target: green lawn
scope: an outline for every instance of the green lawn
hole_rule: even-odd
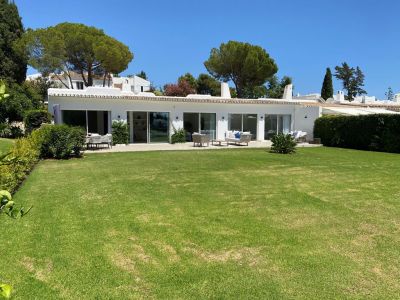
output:
[[[15,140],[9,139],[0,138],[0,154],[2,153],[4,154],[8,152],[11,147],[14,141]]]
[[[296,155],[270,154],[265,149],[242,149],[233,150],[92,154],[84,158],[65,161],[46,160],[38,165],[15,197],[15,201],[34,204],[32,212],[22,220],[2,219],[3,232],[0,247],[1,256],[0,281],[11,283],[15,288],[14,299],[133,299],[137,298],[190,299],[212,298],[315,299],[371,298],[392,299],[400,296],[400,155],[325,148],[300,149]]]

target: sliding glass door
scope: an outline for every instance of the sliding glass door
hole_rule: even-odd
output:
[[[192,134],[196,132],[198,133],[205,134],[209,135],[211,140],[216,138],[216,113],[183,113],[184,125],[184,129],[186,133],[186,140],[191,142],[192,138]]]
[[[159,143],[165,143],[169,142],[169,113],[167,112],[150,112],[149,115],[149,136],[150,142]]]
[[[229,114],[228,127],[230,131],[234,131],[249,132],[252,134],[252,140],[256,140],[257,138],[257,114]]]
[[[201,113],[200,116],[200,133],[203,134],[209,135],[210,139],[215,139],[216,135],[216,114],[214,113]]]
[[[264,138],[267,140],[271,139],[275,134],[282,133],[289,133],[291,130],[291,115],[265,115],[265,123]]]
[[[128,112],[128,123],[130,130],[130,141],[133,143],[169,143],[169,112],[151,112],[135,111],[133,112]]]

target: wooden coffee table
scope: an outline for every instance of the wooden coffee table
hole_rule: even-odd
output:
[[[211,141],[213,146],[215,142],[218,146],[223,146],[222,142],[223,143],[226,143],[226,147],[228,145],[226,141],[221,139],[214,139]]]

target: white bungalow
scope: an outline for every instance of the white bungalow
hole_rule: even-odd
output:
[[[151,93],[136,93],[117,88],[106,88],[90,87],[85,90],[57,89],[49,89],[49,112],[53,114],[55,123],[62,123],[82,126],[90,133],[97,133],[102,134],[111,133],[111,125],[113,120],[120,120],[128,122],[131,143],[152,143],[169,142],[171,135],[175,129],[184,128],[187,133],[187,140],[191,141],[191,133],[198,132],[207,134],[214,139],[224,139],[227,130],[250,131],[254,140],[262,141],[270,139],[273,134],[281,132],[300,131],[307,131],[307,139],[312,141],[314,121],[323,114],[336,113],[348,109],[351,114],[357,114],[361,108],[334,104],[322,104],[315,100],[299,99],[292,99],[291,86],[286,89],[284,99],[243,99],[231,98],[227,85],[222,83],[222,97],[213,97],[206,95],[190,95],[186,97],[176,97],[156,96]],[[367,108],[362,108],[362,113],[366,113]]]

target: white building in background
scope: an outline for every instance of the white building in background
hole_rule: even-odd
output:
[[[322,103],[318,100],[300,99],[293,99],[288,86],[285,99],[245,99],[231,98],[226,83],[222,83],[221,89],[222,93],[221,97],[214,97],[207,95],[189,95],[185,97],[178,97],[156,96],[151,93],[135,93],[132,89],[116,88],[90,87],[84,90],[60,89],[49,89],[48,93],[49,97],[48,107],[49,111],[54,117],[54,122],[85,127],[88,133],[106,134],[111,132],[111,125],[114,120],[127,122],[129,129],[130,143],[152,143],[169,142],[171,134],[177,129],[183,128],[187,134],[187,141],[191,140],[192,133],[196,132],[207,134],[213,139],[224,139],[227,132],[233,130],[251,133],[253,140],[261,141],[270,139],[274,134],[282,132],[301,131],[307,132],[307,139],[312,141],[314,123],[316,119],[324,114],[337,114],[352,115],[382,113],[397,113],[382,107],[372,108],[360,103],[356,104]]]
[[[136,94],[142,92],[146,92],[150,91],[151,87],[151,82],[135,75],[131,77],[120,77],[112,75],[104,81],[104,77],[94,75],[93,80],[93,87],[104,87],[102,86],[117,88],[123,91],[128,92],[132,92]],[[48,78],[57,84],[64,89],[68,87],[69,89],[84,90],[87,88],[82,78],[81,74],[74,72],[70,72],[71,79],[65,74],[56,75],[52,73]],[[42,76],[39,72],[38,74],[28,75],[26,80],[34,80]]]

